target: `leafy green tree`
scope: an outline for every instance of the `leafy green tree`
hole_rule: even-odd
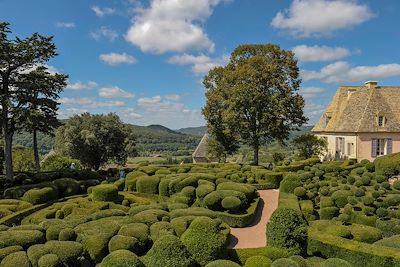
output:
[[[216,158],[220,161],[218,162],[226,162],[227,154],[227,153],[223,145],[215,139],[209,139],[207,146],[207,157],[211,157]]]
[[[15,171],[20,172],[29,172],[33,170],[35,166],[33,153],[32,149],[27,148],[20,146],[15,146],[12,153],[13,155],[13,159],[14,167]]]
[[[21,90],[19,98],[21,103],[25,103],[25,108],[23,113],[25,129],[32,134],[33,144],[33,149],[35,161],[35,169],[38,173],[40,170],[40,164],[37,137],[37,133],[41,132],[49,135],[54,136],[54,132],[61,124],[57,118],[57,112],[59,104],[57,101],[61,92],[66,85],[67,75],[59,74],[50,74],[45,67],[42,66],[30,72],[22,75],[20,80],[18,83]]]
[[[203,111],[209,129],[226,134],[234,140],[239,141],[252,147],[253,151],[253,163],[258,166],[260,146],[275,140],[282,142],[288,139],[290,131],[296,129],[308,120],[303,114],[304,100],[297,92],[301,82],[296,61],[292,52],[283,50],[279,46],[271,44],[264,45],[242,45],[235,49],[227,66],[215,68],[208,73],[203,82],[207,90],[206,95],[207,101]]]
[[[306,134],[305,134],[295,137],[292,142],[294,147],[298,150],[299,154],[300,157],[305,159],[310,158],[313,156],[318,156],[324,151],[327,149],[327,144],[325,140],[321,139],[310,133]]]
[[[0,117],[2,132],[4,139],[4,148],[6,171],[6,179],[10,182],[13,178],[12,149],[12,139],[15,132],[23,127],[23,119],[24,103],[20,102],[20,90],[18,82],[23,74],[28,72],[39,65],[43,65],[57,55],[55,46],[53,42],[53,37],[46,37],[39,34],[35,33],[28,37],[23,39],[16,37],[12,39],[7,38],[10,33],[9,23],[0,22],[0,95],[1,113]]]
[[[107,115],[94,115],[87,113],[74,116],[68,120],[65,124],[58,129],[56,133],[56,151],[61,154],[79,160],[85,166],[98,170],[101,166],[109,161],[113,161],[123,165],[126,161],[127,157],[134,153],[134,144],[133,133],[129,132],[116,114],[111,113]]]

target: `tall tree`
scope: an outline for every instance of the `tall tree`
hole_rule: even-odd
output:
[[[21,120],[21,114],[23,114],[23,103],[19,103],[19,95],[20,91],[18,85],[21,75],[31,70],[36,66],[42,65],[46,63],[52,58],[57,55],[55,46],[53,42],[53,37],[46,37],[36,33],[33,34],[29,37],[23,39],[16,37],[12,40],[8,38],[10,31],[9,24],[4,22],[0,22],[0,81],[1,127],[4,138],[4,151],[6,170],[6,179],[10,182],[13,178],[12,151],[12,140],[14,132],[22,127]]]
[[[57,113],[59,104],[57,101],[61,92],[66,85],[68,76],[63,74],[52,74],[48,72],[46,67],[41,66],[28,73],[22,75],[18,85],[20,92],[18,96],[20,103],[24,103],[23,121],[25,126],[24,129],[32,134],[33,142],[33,148],[35,163],[35,169],[38,173],[40,170],[40,165],[37,138],[37,133],[40,132],[53,136],[55,129],[61,125],[57,117]]]
[[[62,126],[56,131],[56,151],[61,154],[80,160],[83,165],[96,170],[109,161],[113,161],[120,164],[124,164],[128,156],[134,154],[134,141],[132,132],[127,131],[129,128],[124,125],[116,114],[111,113],[107,115],[92,115],[88,113],[75,116],[71,118]]]
[[[292,141],[292,142],[294,146],[298,151],[300,157],[305,159],[309,158],[313,156],[320,156],[327,148],[327,144],[326,140],[322,139],[321,139],[310,133],[308,133],[295,137]]]
[[[282,142],[288,139],[290,131],[296,129],[307,121],[303,114],[304,100],[297,92],[301,82],[296,61],[292,52],[283,50],[279,46],[271,44],[264,45],[242,45],[235,49],[231,55],[230,62],[224,67],[219,67],[210,71],[203,81],[207,90],[206,94],[207,102],[203,112],[209,129],[222,124],[225,132],[233,136],[237,135],[243,143],[250,145],[253,149],[253,164],[258,165],[259,146],[275,140]],[[215,121],[215,114],[220,117]],[[213,108],[213,112],[207,111]]]

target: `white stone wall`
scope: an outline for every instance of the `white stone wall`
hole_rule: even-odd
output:
[[[353,134],[315,134],[317,137],[322,138],[326,138],[327,140],[327,152],[320,156],[322,160],[330,160],[349,159],[353,159],[357,158],[357,153],[358,149],[357,142],[357,136]],[[338,150],[337,152],[337,148],[336,141],[337,143],[337,138],[343,138],[344,140],[344,151],[339,152]],[[352,147],[352,151],[349,151],[349,144],[353,144]]]

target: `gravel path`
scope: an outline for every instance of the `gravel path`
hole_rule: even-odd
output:
[[[278,207],[279,190],[259,190],[260,198],[260,205],[256,214],[255,218],[253,222],[250,226],[243,228],[231,228],[231,233],[229,239],[229,243],[228,248],[232,248],[236,249],[243,248],[255,248],[262,247],[266,246],[266,225],[268,221],[274,210]]]

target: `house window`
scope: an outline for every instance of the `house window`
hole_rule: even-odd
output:
[[[384,127],[385,125],[385,117],[383,116],[379,116],[378,119],[378,126],[380,127]]]
[[[336,137],[336,152],[340,154],[344,154],[345,152],[345,148],[344,143],[345,145],[345,139],[342,137]]]
[[[347,153],[348,151],[347,155],[350,156],[354,154],[354,143],[347,143]]]
[[[388,154],[392,154],[392,139],[388,138],[390,139],[372,139],[372,157],[375,157]]]

